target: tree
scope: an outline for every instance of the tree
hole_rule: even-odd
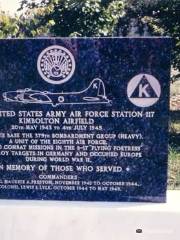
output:
[[[165,36],[172,36],[173,50],[172,54],[173,66],[174,68],[180,71],[180,12],[180,0],[138,0],[140,1],[132,0],[127,0],[125,7],[125,15],[119,19],[118,28],[118,34],[125,36],[131,34],[131,31],[135,30],[138,35],[142,35]],[[179,74],[174,77],[179,79]]]
[[[27,36],[34,36],[42,34],[44,27],[44,33],[48,33],[48,35],[59,36],[109,36],[113,34],[114,30],[119,18],[124,14],[124,6],[123,1],[115,0],[43,0],[37,3],[32,0],[31,1],[23,0],[21,3],[21,9],[26,9],[25,13],[22,17],[29,23],[28,28],[31,26],[33,30],[28,32]]]
[[[2,11],[0,11],[0,38],[8,38],[15,37],[19,31],[18,18],[17,16],[12,17],[4,12]]]

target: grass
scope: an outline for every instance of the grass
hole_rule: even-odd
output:
[[[168,181],[168,188],[171,189],[179,189],[180,191],[180,111],[178,103],[175,102],[178,100],[173,100],[175,105],[174,104],[175,108],[176,111],[171,111],[171,117],[170,130],[169,149],[169,162]],[[180,93],[180,79],[172,84],[171,85],[171,97],[175,99],[179,99]]]
[[[171,96],[176,96],[180,94],[180,80],[177,81],[172,84],[171,85]]]
[[[169,164],[168,181],[168,188],[171,189],[179,189],[180,191],[180,152],[175,149],[171,147],[170,146],[169,157]]]
[[[172,112],[171,113],[171,120],[170,129],[169,154],[169,163],[168,182],[168,188],[171,189],[179,189],[180,191],[180,145],[179,147],[180,141],[180,111],[174,111]]]

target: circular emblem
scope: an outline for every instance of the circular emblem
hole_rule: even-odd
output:
[[[67,49],[61,46],[55,45],[53,45],[43,50],[39,56],[38,59],[37,65],[38,71],[40,75],[43,79],[49,83],[54,84],[61,84],[66,82],[71,78],[74,73],[75,69],[75,61],[74,57],[71,52]]]
[[[159,100],[161,93],[161,87],[158,80],[153,76],[148,74],[139,74],[134,77],[129,81],[127,89],[127,94],[130,101],[135,105],[139,107],[149,107],[153,105]]]

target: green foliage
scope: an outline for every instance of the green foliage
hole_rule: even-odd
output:
[[[112,35],[119,18],[123,15],[123,1],[111,0],[103,0],[105,1],[99,0],[49,0],[47,1],[43,0],[36,4],[32,1],[28,1],[24,0],[21,4],[21,8],[26,8],[27,10],[24,15],[27,20],[29,24],[28,27],[32,26],[33,30],[33,36],[37,35],[41,35],[43,32],[48,35],[59,36],[107,36]],[[28,36],[31,36],[32,32],[30,30]],[[36,23],[33,23],[34,19],[36,19]],[[32,15],[30,19],[28,15]]]
[[[169,164],[168,179],[168,183],[169,189],[180,189],[180,153],[175,149],[171,147],[170,146],[169,153]]]
[[[16,36],[19,31],[19,27],[17,17],[15,16],[16,17],[11,17],[4,12],[2,10],[0,13],[0,38],[8,38]]]

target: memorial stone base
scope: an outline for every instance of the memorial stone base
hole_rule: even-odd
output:
[[[146,240],[179,240],[180,232],[180,191],[169,191],[168,194],[167,203],[158,204],[156,203],[117,203],[69,202],[15,201],[10,201],[0,200],[0,240],[84,240],[137,240],[141,239]]]

